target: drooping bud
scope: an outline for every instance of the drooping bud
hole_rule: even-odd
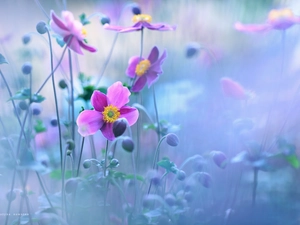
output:
[[[36,29],[38,33],[43,34],[47,32],[47,30],[46,23],[43,21],[41,21],[36,25]]]
[[[110,24],[110,18],[106,16],[103,16],[100,21],[102,25],[109,24]]]
[[[67,149],[70,150],[74,150],[75,146],[75,144],[73,140],[72,139],[68,139],[66,142],[67,146]]]
[[[89,160],[85,160],[83,163],[83,167],[86,169],[90,168],[92,164],[93,163]]]
[[[67,88],[67,82],[66,84],[65,79],[64,81],[63,79],[59,81],[59,86],[62,90],[63,89]]]
[[[27,62],[23,64],[22,69],[23,74],[27,75],[31,73],[32,69],[32,66],[30,62]]]
[[[183,180],[186,178],[186,173],[182,170],[178,170],[176,174],[178,180],[182,181]]]
[[[201,46],[197,43],[194,42],[192,43],[187,44],[186,48],[186,52],[185,54],[187,58],[191,58],[199,53],[200,47]]]
[[[171,134],[167,134],[166,141],[168,144],[169,145],[174,147],[178,145],[179,144],[179,140],[177,135],[173,133],[169,133]]]
[[[227,159],[226,155],[222,152],[218,151],[213,151],[212,154],[213,160],[218,167],[224,169],[226,167],[227,163]]]
[[[212,183],[212,178],[208,173],[204,172],[200,172],[198,178],[198,180],[204,187],[209,188],[211,187]]]
[[[26,101],[22,100],[24,101],[20,101],[19,104],[18,103],[20,109],[23,110],[27,110],[28,108],[28,103],[27,105]]]
[[[119,136],[123,135],[123,134],[125,131],[127,127],[127,121],[126,123],[125,119],[122,118],[117,120],[113,123],[113,132],[115,137],[119,137]]]
[[[72,179],[67,180],[65,184],[65,192],[69,194],[74,192],[77,188],[78,184],[78,179],[74,178],[70,178]]]
[[[134,143],[132,139],[128,137],[127,137],[123,139],[122,144],[123,149],[127,151],[128,152],[132,152],[134,149]]]
[[[138,4],[133,4],[132,8],[132,12],[134,15],[138,15],[141,14],[141,10]]]

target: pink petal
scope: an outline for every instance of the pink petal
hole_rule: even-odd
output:
[[[153,71],[152,71],[148,73],[147,74],[146,76],[147,80],[148,88],[154,83],[158,80],[159,77],[157,72]]]
[[[113,133],[113,123],[104,123],[101,129],[100,129],[102,132],[103,136],[107,139],[111,141],[115,139],[115,137]]]
[[[79,41],[75,38],[77,37],[72,36],[71,39],[72,40],[69,40],[70,36],[71,35],[64,37],[64,42],[68,43],[68,47],[77,53],[83,55],[83,53],[80,47]]]
[[[92,95],[91,98],[91,103],[95,110],[99,112],[103,112],[104,110],[104,106],[105,108],[108,104],[107,103],[107,99],[106,95],[101,92],[97,90],[95,90]]]
[[[126,86],[125,88],[119,80],[118,82],[116,82],[109,87],[107,91],[107,103],[117,107],[119,109],[123,106],[129,102],[129,97],[131,93],[130,92]]]
[[[233,98],[242,100],[247,98],[246,92],[244,88],[237,82],[236,82],[229,78],[225,77],[220,80],[223,92],[225,96]]]
[[[272,25],[271,27],[270,24],[248,24],[246,25],[239,22],[236,22],[234,26],[236,30],[240,31],[249,32],[261,32],[266,31],[272,29]]]
[[[89,45],[88,45],[82,41],[79,42],[79,43],[81,47],[90,52],[96,52],[97,50],[97,49]]]
[[[64,23],[59,17],[57,17],[53,10],[51,10],[50,15],[52,20],[57,26],[59,28],[63,30],[67,31],[69,30]]]
[[[132,87],[131,91],[132,90],[134,92],[138,92],[143,89],[143,88],[145,85],[147,81],[146,75],[147,76],[146,74],[138,78]]]
[[[155,47],[157,46],[153,47],[148,57],[148,59],[151,63],[152,64],[157,61],[159,55],[159,51],[157,47]]]
[[[156,62],[151,65],[151,69],[149,70],[157,72],[158,73],[162,73],[161,65],[162,65],[167,56],[167,54],[165,50],[164,50],[163,54],[161,56]]]
[[[171,31],[176,30],[176,26],[172,26],[165,24],[162,23],[152,24],[145,22],[143,22],[143,26],[151,30],[166,31]]]
[[[136,67],[138,64],[140,60],[140,57],[136,56],[132,57],[129,60],[128,64],[129,64],[127,68],[126,73],[130,78],[134,78],[136,75],[135,73]],[[141,58],[141,60],[144,60],[144,58]]]
[[[94,110],[85,110],[79,114],[76,122],[78,127],[78,132],[84,137],[91,135],[92,135],[98,131],[103,125],[104,124],[103,117],[102,113]]]
[[[120,118],[124,118],[129,122],[127,123],[131,126],[136,123],[137,120],[139,116],[139,113],[137,109],[132,107],[126,106],[125,106],[120,109]]]

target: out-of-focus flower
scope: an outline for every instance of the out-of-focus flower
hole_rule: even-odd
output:
[[[294,15],[294,13],[289,9],[280,9],[276,10],[274,9],[269,12],[267,21],[265,23],[259,24],[243,24],[239,22],[235,23],[235,29],[240,30],[238,31],[253,32],[261,32],[271,30],[273,29],[278,30],[284,30],[296,24],[300,23],[300,17]]]
[[[132,20],[134,23],[135,24],[129,27],[115,26],[109,24],[105,24],[104,27],[104,28],[108,30],[112,30],[117,31],[121,33],[136,31],[142,30],[144,27],[151,30],[164,31],[171,31],[176,29],[176,26],[174,26],[162,23],[156,23],[154,24],[150,22],[152,22],[152,18],[150,15],[144,14],[139,14],[133,16]]]
[[[73,15],[71,12],[67,11],[62,11],[62,19],[59,18],[54,12],[55,11],[51,11],[51,18],[50,25],[53,31],[63,37],[64,42],[68,44],[68,47],[74,51],[79,54],[83,54],[81,48],[91,52],[96,52],[95,48],[91,46],[86,44],[84,39],[87,33],[87,32],[80,21],[75,20]]]
[[[136,56],[130,58],[128,67],[126,71],[126,74],[131,78],[136,79],[133,85],[131,90],[134,92],[138,92],[143,89],[147,82],[148,88],[154,83],[158,80],[159,76],[157,76],[163,72],[161,68],[162,63],[163,63],[167,56],[167,54],[165,50],[159,59],[159,51],[157,47],[155,47],[157,46],[153,47],[147,59]]]
[[[113,131],[113,124],[117,119],[121,118],[125,118],[130,126],[134,124],[137,120],[139,115],[138,109],[124,105],[129,102],[130,91],[125,87],[124,87],[120,81],[116,82],[107,89],[107,96],[99,91],[94,91],[91,98],[91,103],[95,110],[85,110],[79,114],[78,119],[77,117],[78,132],[83,136],[93,135],[95,133],[100,129],[105,138],[112,141],[115,137]]]
[[[225,77],[224,77],[220,80],[223,93],[226,97],[228,97],[240,100],[245,100],[252,97],[253,94],[245,89],[242,85],[235,81],[229,78]]]

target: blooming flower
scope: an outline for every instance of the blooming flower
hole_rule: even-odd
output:
[[[51,18],[50,25],[53,31],[63,37],[64,42],[67,43],[68,47],[73,50],[77,53],[79,54],[83,54],[81,48],[91,52],[96,52],[96,49],[94,47],[87,45],[84,41],[84,39],[87,33],[81,22],[78,21],[74,19],[74,17],[72,13],[68,11],[62,11],[62,19],[58,18],[54,11],[51,11]]]
[[[115,26],[109,24],[105,24],[104,27],[105,29],[118,31],[118,32],[122,33],[136,31],[142,30],[145,27],[151,30],[166,31],[175,30],[177,26],[173,26],[162,23],[158,23],[154,24],[151,23],[152,19],[153,18],[149,15],[145,14],[137,14],[139,15],[134,15],[132,20],[134,23],[134,25],[129,27]]]
[[[78,132],[83,136],[93,135],[95,133],[100,129],[105,138],[112,141],[115,137],[113,133],[113,124],[117,119],[121,118],[125,118],[130,126],[134,124],[137,120],[139,114],[137,109],[129,106],[125,106],[129,101],[130,92],[127,88],[123,86],[121,82],[116,82],[110,86],[107,91],[107,96],[99,91],[94,91],[91,97],[91,103],[95,110],[85,110],[79,114],[78,119],[77,117]]]
[[[260,32],[267,31],[272,29],[279,30],[284,30],[296,24],[300,23],[300,17],[294,15],[292,11],[289,9],[282,9],[276,10],[274,9],[269,12],[267,21],[265,23],[261,24],[243,24],[239,22],[235,23],[235,29],[240,30],[238,31],[255,32]]]
[[[158,80],[159,76],[157,75],[163,72],[161,68],[161,66],[167,56],[167,54],[165,50],[159,59],[159,51],[157,47],[155,47],[157,46],[153,47],[147,59],[141,58],[137,56],[132,57],[130,58],[128,67],[126,71],[126,74],[131,78],[136,78],[136,80],[133,85],[131,90],[134,92],[139,92],[145,85],[147,83],[149,87]]]

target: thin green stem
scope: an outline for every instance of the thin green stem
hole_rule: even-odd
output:
[[[76,176],[77,178],[79,175],[81,161],[83,150],[85,138],[86,137],[82,137],[82,140],[81,145],[79,158],[77,167]]]
[[[160,139],[161,133],[159,118],[158,113],[157,104],[155,91],[154,84],[152,87],[153,92],[153,96],[154,106],[156,119],[157,125],[157,131],[158,139]]]
[[[70,95],[71,109],[71,134],[72,140],[75,140],[75,123],[74,100],[74,82],[73,78],[72,61],[71,51],[69,48],[68,52],[69,60],[70,79],[71,91]]]

